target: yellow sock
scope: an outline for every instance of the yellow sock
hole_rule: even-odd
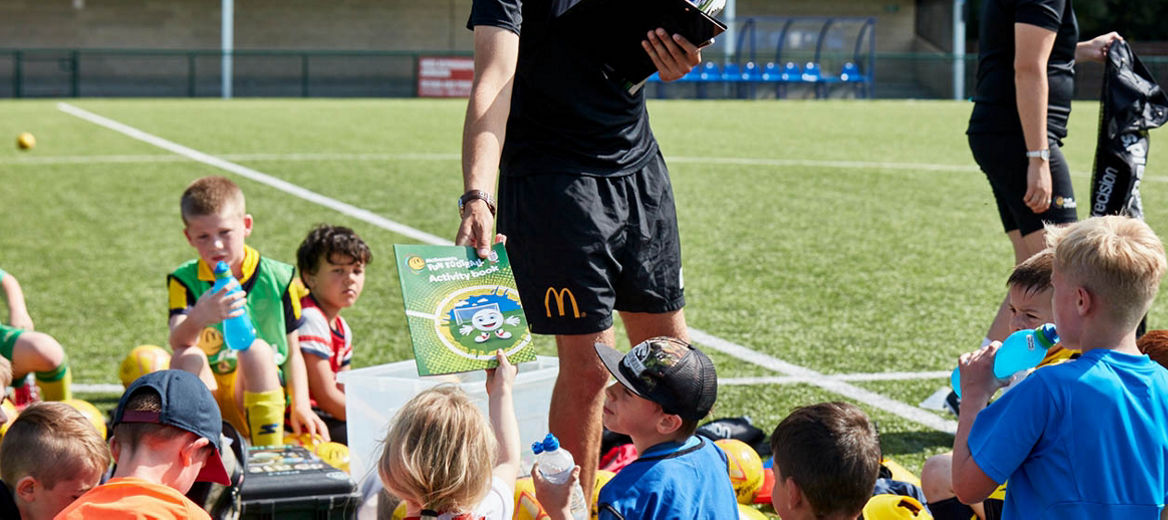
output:
[[[67,356],[57,368],[46,372],[37,372],[35,376],[41,395],[42,400],[49,401],[60,401],[72,398],[71,387],[71,373]]]
[[[244,406],[253,446],[279,446],[283,444],[283,429],[285,402],[284,393],[282,389],[271,390],[271,391],[255,393],[244,391]]]

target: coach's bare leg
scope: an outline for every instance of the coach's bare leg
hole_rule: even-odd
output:
[[[1006,233],[1013,247],[1015,259],[1014,266],[1019,264],[1045,248],[1045,230],[1040,229],[1024,236],[1023,237],[1017,229]],[[992,340],[1001,341],[1010,334],[1010,316],[1007,298],[1004,298],[992,323],[986,337]],[[1006,280],[1002,279],[1003,285]]]
[[[649,338],[657,336],[671,336],[689,342],[689,337],[683,310],[664,313],[647,313],[619,312],[632,346]]]
[[[602,432],[602,415],[604,400],[604,390],[610,376],[595,352],[594,344],[599,343],[614,346],[614,331],[610,328],[597,333],[578,335],[557,335],[556,340],[560,369],[553,391],[549,413],[549,430],[559,438],[562,447],[567,448],[581,468],[580,481],[585,497],[590,500],[599,461]]]

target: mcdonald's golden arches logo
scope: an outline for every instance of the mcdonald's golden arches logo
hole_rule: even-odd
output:
[[[573,318],[580,318],[582,315],[579,310],[576,298],[569,288],[563,288],[558,290],[554,287],[548,287],[546,292],[544,301],[547,318],[552,318],[552,307],[551,302],[554,299],[558,317],[566,317],[565,296],[566,296],[571,305],[572,315]]]

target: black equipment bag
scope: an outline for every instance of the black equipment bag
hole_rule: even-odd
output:
[[[1105,64],[1105,72],[1101,99],[1100,122],[1091,186],[1091,216],[1124,215],[1143,219],[1139,188],[1148,155],[1148,130],[1160,127],[1168,120],[1168,97],[1125,41],[1117,41],[1111,44]]]

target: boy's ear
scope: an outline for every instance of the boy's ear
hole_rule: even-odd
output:
[[[108,441],[108,445],[111,455],[112,459],[115,464],[119,461],[121,450],[121,444],[116,436],[111,436]]]
[[[788,508],[794,512],[807,507],[805,498],[801,489],[793,478],[785,478],[783,491],[786,495],[787,499]]]
[[[29,475],[21,478],[15,483],[14,490],[16,496],[24,502],[31,502],[35,501],[37,488],[42,485],[33,476]]]
[[[180,458],[184,466],[190,466],[197,462],[202,462],[203,453],[205,448],[211,443],[205,438],[197,437],[195,441],[184,443],[180,451]]]
[[[243,218],[244,230],[244,237],[250,236],[252,231],[254,222],[251,214],[245,214]]]
[[[676,432],[681,427],[683,423],[682,419],[678,415],[662,412],[662,417],[657,421],[656,429],[659,434],[666,435]]]
[[[1080,316],[1084,316],[1093,311],[1097,305],[1094,297],[1084,286],[1078,286],[1075,288],[1076,296],[1076,308],[1077,312]]]

